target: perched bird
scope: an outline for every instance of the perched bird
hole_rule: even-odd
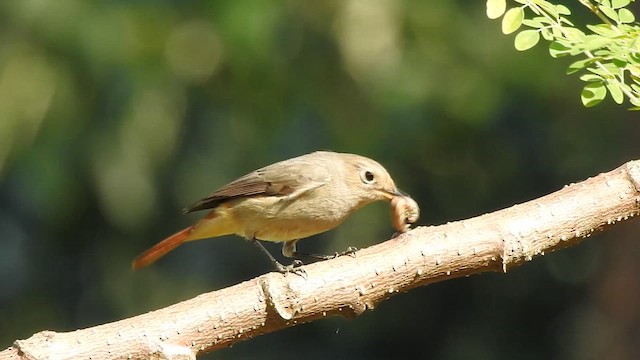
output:
[[[365,205],[378,200],[391,200],[398,196],[402,196],[385,168],[372,159],[353,154],[319,151],[271,164],[249,173],[226,185],[184,210],[188,213],[200,210],[211,209],[208,214],[194,224],[163,240],[137,257],[132,264],[132,269],[139,269],[152,263],[184,242],[232,234],[236,234],[249,240],[265,253],[279,272],[295,272],[295,267],[301,264],[298,260],[288,266],[283,266],[266,250],[258,240],[283,243],[282,254],[288,258],[309,257],[325,259],[343,254],[327,255],[308,254],[296,251],[296,244],[299,240],[337,227],[352,213]],[[354,252],[353,247],[342,254]]]

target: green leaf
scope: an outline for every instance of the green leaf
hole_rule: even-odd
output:
[[[543,10],[551,16],[551,17],[556,18],[559,16],[555,5],[543,0],[538,0],[537,3]]]
[[[589,82],[602,81],[602,79],[600,76],[593,74],[587,74],[580,76],[580,78],[583,81]]]
[[[506,0],[487,0],[486,5],[486,13],[489,19],[496,19],[502,16],[504,13],[506,9]]]
[[[566,18],[565,17],[561,17],[559,18],[560,24],[565,24],[570,26],[574,26],[574,24]]]
[[[556,5],[556,10],[558,14],[563,15],[571,15],[571,13],[570,9],[565,6],[561,4],[557,4],[559,5]]]
[[[618,11],[619,18],[620,23],[632,23],[635,21],[635,17],[633,13],[629,10],[625,8],[623,8]]]
[[[540,33],[536,30],[524,30],[517,34],[514,41],[515,46],[516,50],[520,51],[524,51],[529,49],[533,47],[538,43],[540,39]]]
[[[611,39],[597,35],[590,35],[586,37],[583,45],[585,50],[594,50],[602,48],[611,43]]]
[[[545,28],[539,30],[543,38],[548,41],[553,41],[555,38],[554,34],[551,29]]]
[[[627,6],[630,2],[630,0],[612,0],[611,3],[611,7],[614,9],[618,9]]]
[[[614,10],[609,7],[607,7],[603,5],[599,6],[598,7],[602,13],[606,15],[608,17],[616,22],[620,22],[618,20],[618,13]]]
[[[576,56],[583,53],[583,51],[580,47],[576,46],[576,47],[571,48],[570,52],[568,53],[572,56]]]
[[[619,75],[622,73],[621,70],[626,64],[626,62],[618,62],[614,60],[611,62],[607,63],[603,63],[602,66],[607,69],[610,73]]]
[[[520,7],[515,7],[517,8],[512,8],[507,11],[504,16],[502,20],[502,32],[505,34],[510,34],[516,31],[521,25],[524,18],[524,10]]]
[[[544,16],[535,16],[537,17],[533,17],[532,20],[537,21],[543,24],[554,24],[555,22],[554,20]]]
[[[615,66],[616,70],[622,69],[626,67],[627,63],[628,63],[625,58],[622,58],[618,56],[614,56],[611,61],[614,66]]]
[[[536,28],[541,28],[544,26],[542,22],[536,19],[524,19],[522,23],[527,26],[529,27]]]
[[[584,106],[588,107],[592,107],[596,105],[602,101],[606,97],[607,90],[603,83],[604,82],[593,82],[586,85],[583,89],[581,95],[581,99]]]
[[[618,74],[618,69],[610,63],[601,63],[598,65],[600,66],[587,68],[587,71],[591,72],[601,77],[602,78],[609,78],[613,75]]]
[[[630,73],[632,75],[638,77],[640,77],[640,67],[634,65],[628,64],[626,67],[626,68]]]
[[[618,84],[610,82],[607,82],[606,87],[614,101],[618,104],[622,104],[624,100],[624,96],[621,88]]]
[[[600,24],[596,25],[586,25],[588,29],[599,35],[606,37],[611,38],[618,36],[619,36],[619,32],[617,28],[611,25],[607,24]]]
[[[595,59],[588,58],[586,59],[580,60],[573,63],[568,67],[567,72],[568,75],[572,74],[581,70],[593,62],[597,60]]]
[[[567,35],[569,39],[575,42],[580,42],[584,41],[585,34],[580,30],[576,28],[570,27],[566,27],[565,26],[564,31]]]
[[[549,46],[549,50],[550,54],[553,58],[558,58],[564,56],[569,55],[572,48],[561,43],[561,42],[557,41],[553,41]]]
[[[612,53],[611,52],[608,48],[603,48],[593,51],[593,55],[604,58],[610,58]]]

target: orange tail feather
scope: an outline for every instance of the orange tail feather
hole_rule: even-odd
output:
[[[132,263],[132,269],[136,270],[151,264],[161,257],[168,253],[187,240],[192,230],[192,227],[188,227],[163,240],[147,250],[134,259]]]

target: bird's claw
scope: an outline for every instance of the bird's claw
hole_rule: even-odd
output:
[[[278,272],[282,273],[286,276],[287,274],[292,273],[298,275],[302,277],[306,280],[308,278],[307,274],[305,270],[300,267],[305,264],[301,261],[295,258],[291,264],[287,266],[277,263],[276,267]]]
[[[356,253],[358,250],[358,248],[350,246],[349,246],[346,251],[345,251],[340,255],[348,255],[355,258],[356,257]]]
[[[355,258],[357,249],[356,247],[349,246],[345,251],[338,253],[336,252],[334,256],[332,257],[334,258],[345,255],[348,255]]]

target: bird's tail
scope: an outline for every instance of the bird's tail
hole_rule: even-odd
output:
[[[136,270],[151,264],[152,263],[180,245],[184,242],[190,240],[190,234],[193,230],[193,226],[186,228],[163,240],[147,250],[134,259],[132,263],[132,269]]]

